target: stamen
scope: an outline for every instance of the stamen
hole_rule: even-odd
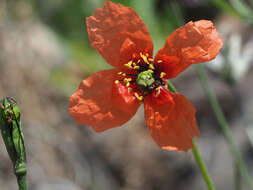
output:
[[[128,90],[129,95],[133,90],[133,89],[129,87]]]
[[[132,81],[132,78],[124,78],[123,81],[127,87],[130,86],[130,82]]]
[[[119,75],[121,75],[125,77],[127,74],[128,76],[128,74],[121,72],[116,73]]]
[[[162,60],[158,60],[157,63],[162,63]]]
[[[141,101],[143,100],[143,96],[140,96],[136,91],[134,94],[137,99]]]
[[[131,61],[130,61],[126,64],[124,64],[127,68],[132,69],[133,67],[132,66],[133,62]]]
[[[115,80],[114,83],[117,84],[119,83],[119,80]]]
[[[148,61],[153,62],[155,60],[152,58],[148,58]]]
[[[134,69],[138,70],[139,68],[140,70],[140,66],[134,66]]]
[[[157,87],[155,90],[157,91],[155,95],[155,97],[159,97],[157,96],[159,95],[161,90],[160,87]]]
[[[144,54],[147,56],[145,57],[149,57],[149,54],[148,53]]]
[[[126,76],[130,76],[135,78],[136,76],[137,78],[136,74],[129,74],[121,72],[116,73],[119,75],[121,75],[125,77]]]
[[[140,54],[141,57],[145,63],[150,64],[148,61],[148,58],[146,56],[141,53]]]
[[[134,58],[136,58],[136,55],[134,54],[131,56]]]
[[[165,72],[161,72],[160,74],[160,78],[162,78],[166,76],[166,73]]]
[[[132,66],[125,64],[125,65],[128,69],[132,69]]]
[[[123,79],[124,83],[128,83],[133,79],[131,78],[125,78]]]
[[[151,65],[150,63],[149,68],[153,70],[155,69],[152,63]]]
[[[154,71],[150,69],[146,70],[152,74],[154,73]]]

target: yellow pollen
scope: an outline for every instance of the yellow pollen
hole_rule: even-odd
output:
[[[128,84],[126,83],[128,83],[133,79],[131,78],[125,78],[123,79],[124,83]]]
[[[161,72],[160,74],[160,78],[162,78],[167,75],[166,74],[165,72]]]
[[[141,101],[143,100],[143,96],[141,96],[137,93],[135,92],[134,94],[137,99]]]
[[[132,66],[127,64],[124,65],[129,69],[132,69]]]
[[[147,57],[141,53],[140,54],[140,55],[145,63],[150,64],[148,61]]]
[[[152,58],[148,58],[148,61],[153,62],[155,60]]]
[[[149,69],[147,71],[153,74],[155,72],[153,70]]]
[[[157,98],[160,93],[160,87],[157,87],[155,90],[158,92],[155,94],[155,98],[156,96]]]
[[[122,73],[122,76],[126,76],[126,73]]]
[[[139,63],[140,63],[141,60],[140,59],[136,62]]]
[[[152,63],[151,65],[150,63],[149,68],[153,70],[155,69]]]
[[[126,87],[129,87],[130,85],[130,83],[128,81],[126,84]]]
[[[158,87],[154,89],[157,91],[160,91],[160,87]]]
[[[147,58],[149,55],[148,53],[145,54]]]
[[[117,84],[119,83],[119,80],[115,80],[114,83]]]
[[[128,89],[128,93],[131,93],[133,89],[129,87]]]
[[[140,70],[140,66],[134,66],[134,69],[138,70],[139,68]]]
[[[120,75],[123,73],[121,72],[116,73],[119,75]]]
[[[158,60],[157,63],[161,63],[162,61],[163,60]]]
[[[136,66],[136,63],[133,62],[133,66]]]
[[[130,65],[126,64],[124,64],[127,68],[131,69],[132,67]]]
[[[130,61],[126,64],[124,64],[127,68],[132,69],[133,67],[132,66],[133,62],[131,61]]]

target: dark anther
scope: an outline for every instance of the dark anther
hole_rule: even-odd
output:
[[[11,111],[7,110],[7,114],[12,115],[14,113]]]
[[[7,121],[8,123],[12,123],[12,119],[10,118],[8,118]]]

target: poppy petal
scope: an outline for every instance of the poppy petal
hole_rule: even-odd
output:
[[[75,118],[77,124],[83,124],[91,126],[96,132],[101,132],[108,129],[122,125],[133,117],[137,110],[140,104],[133,95],[126,93],[126,86],[115,86],[114,79],[117,74],[117,70],[111,69],[113,70],[106,70],[94,73],[89,77],[81,82],[77,90],[70,98],[69,111],[71,116]]]
[[[199,132],[196,121],[195,116],[196,111],[194,107],[191,102],[186,99],[183,95],[179,94],[173,93],[163,90],[157,98],[153,95],[147,96],[144,101],[145,115],[146,122],[148,127],[149,127],[150,133],[155,142],[162,148],[167,150],[171,150],[186,151],[193,147],[192,140],[193,137],[199,137]]]
[[[217,55],[223,44],[222,38],[218,34],[215,27],[211,21],[203,20],[195,22],[189,22],[185,25],[174,31],[166,40],[164,47],[160,49],[155,58],[155,63],[161,72],[165,72],[167,74],[165,78],[171,78],[175,77],[189,66],[192,64],[202,63],[214,59]]]
[[[117,67],[123,67],[126,63],[132,59],[133,53],[137,53],[144,52],[149,53],[151,56],[153,52],[153,44],[148,32],[147,28],[141,19],[136,12],[132,8],[124,6],[120,4],[115,4],[110,1],[104,3],[104,8],[100,8],[96,9],[94,15],[87,18],[86,21],[88,33],[91,45],[95,49],[99,52],[110,65]]]

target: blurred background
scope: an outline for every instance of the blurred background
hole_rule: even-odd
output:
[[[123,126],[97,134],[89,126],[77,126],[68,113],[68,99],[78,86],[81,81],[95,71],[110,68],[96,51],[90,46],[85,23],[85,18],[93,14],[95,8],[103,7],[104,0],[45,0],[41,1],[33,0],[0,0],[0,99],[6,96],[12,96],[17,100],[22,112],[22,118],[28,162],[28,189],[35,190],[155,190],[189,190],[207,189],[205,185],[191,152],[183,153],[163,151],[154,143],[145,124],[142,107],[138,112],[135,117]],[[148,28],[155,45],[155,52],[162,46],[167,36],[176,28],[191,20],[209,19],[213,21],[224,41],[224,46],[218,57],[210,63],[205,63],[212,86],[228,120],[236,143],[242,153],[249,172],[253,177],[253,90],[252,86],[253,76],[253,0],[152,0],[113,0],[128,6],[133,7],[143,19]],[[197,116],[201,134],[198,142],[201,153],[209,169],[217,189],[233,189],[240,181],[235,179],[236,174],[234,163],[206,96],[202,89],[193,66],[172,81],[178,90],[191,100],[197,109]],[[0,143],[0,190],[18,189],[11,164],[1,138]]]

